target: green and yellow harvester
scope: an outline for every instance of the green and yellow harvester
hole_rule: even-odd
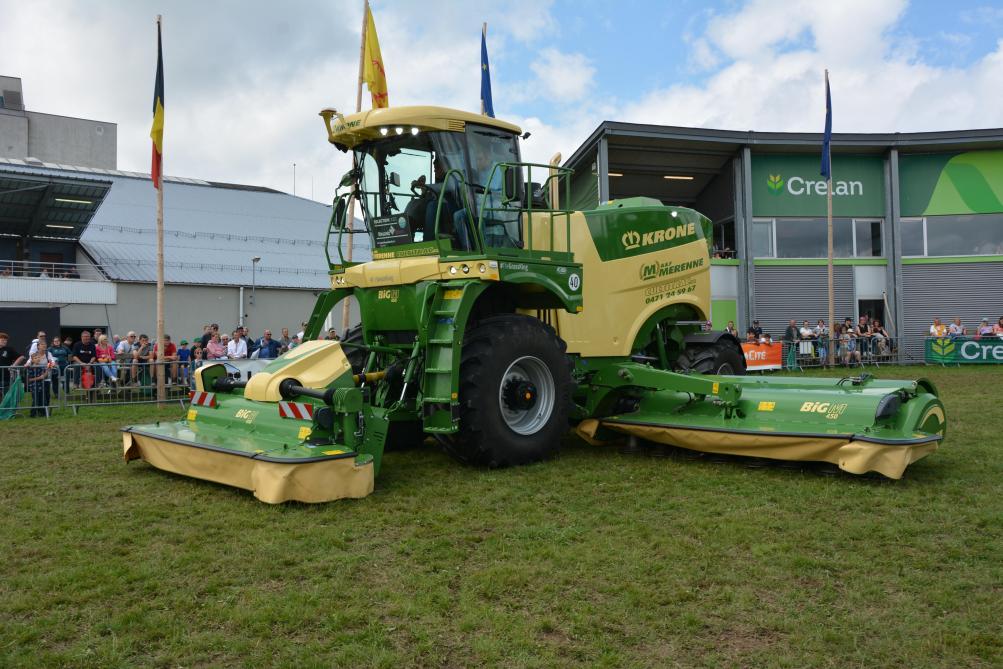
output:
[[[584,212],[561,208],[570,201],[570,170],[520,161],[519,127],[485,116],[437,107],[397,107],[344,116],[331,109],[322,112],[330,142],[355,158],[335,198],[328,239],[331,288],[319,296],[302,343],[246,380],[233,376],[222,363],[200,367],[188,415],[182,421],[124,428],[125,460],[141,458],[160,469],[252,490],[260,500],[318,502],[370,494],[386,448],[435,441],[459,461],[495,468],[547,459],[572,429],[592,445],[631,437],[700,451],[798,461],[826,461],[855,474],[873,471],[898,479],[908,465],[936,449],[946,430],[944,409],[931,382],[878,380],[865,375],[842,379],[746,377],[741,343],[729,334],[710,332],[710,222],[701,213],[643,197],[614,201]],[[362,322],[339,342],[318,339],[328,314],[349,297],[358,301]],[[355,233],[370,236],[372,261],[346,262],[341,250]],[[361,208],[362,229],[347,220],[352,196]]]

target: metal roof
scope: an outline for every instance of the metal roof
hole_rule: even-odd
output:
[[[78,175],[60,176],[49,174],[31,174],[8,168],[0,163],[0,235],[7,236],[77,240],[100,206],[112,183],[104,179],[88,179]]]
[[[563,164],[577,171],[590,170],[604,141],[607,172],[610,176],[608,196],[615,199],[643,194],[676,204],[692,206],[711,183],[723,173],[728,162],[740,154],[744,147],[750,147],[753,154],[819,154],[822,142],[822,133],[765,132],[724,130],[603,121]],[[900,133],[833,133],[832,148],[834,154],[882,155],[894,147],[902,154],[1003,148],[1003,129],[974,129],[955,131]]]
[[[254,284],[263,287],[322,289],[330,285],[324,249],[325,236],[331,213],[331,206],[269,189],[164,177],[165,282],[181,284],[252,285],[252,257],[261,258],[254,269]],[[147,174],[46,165],[39,167],[20,161],[0,159],[0,169],[34,176],[100,175],[110,186],[104,201],[80,237],[80,244],[113,281],[156,282],[156,194]],[[358,239],[354,254],[357,259],[369,259],[368,240]]]

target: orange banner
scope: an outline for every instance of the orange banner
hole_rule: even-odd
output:
[[[742,343],[742,347],[745,358],[748,371],[775,370],[782,369],[783,357],[783,346],[782,342],[775,342],[771,344],[762,344]]]

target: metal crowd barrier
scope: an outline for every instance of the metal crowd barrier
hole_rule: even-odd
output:
[[[829,348],[834,345],[834,365],[847,367],[889,364],[903,364],[900,342],[897,338],[873,337],[867,338],[853,338],[834,341],[828,337],[800,340],[793,342],[783,342],[783,351],[782,356],[784,369],[793,369],[820,368],[828,365]],[[924,363],[921,359],[912,363]]]

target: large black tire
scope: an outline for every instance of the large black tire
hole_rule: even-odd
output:
[[[676,361],[676,367],[681,371],[703,374],[726,375],[744,375],[746,371],[745,358],[740,346],[730,339],[722,339],[712,344],[688,344]]]
[[[444,441],[447,452],[460,461],[494,468],[526,464],[544,459],[554,454],[568,428],[568,415],[572,400],[571,364],[566,354],[566,345],[551,327],[532,317],[514,314],[504,314],[483,319],[467,333],[462,349],[460,373],[460,432]]]
[[[367,362],[368,354],[366,350],[352,346],[344,346],[343,351],[352,367],[353,373],[357,374],[361,372]],[[342,340],[343,343],[356,344],[363,344],[362,325],[360,324],[347,330]]]

